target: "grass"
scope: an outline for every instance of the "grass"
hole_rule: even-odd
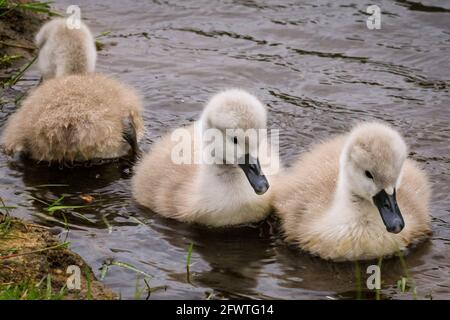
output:
[[[44,209],[52,216],[54,212],[67,210],[70,209],[77,209],[89,207],[88,205],[65,205],[61,204],[62,200],[66,197],[62,196],[56,200],[50,204],[49,204],[45,201],[35,198],[32,199],[36,200],[48,206]],[[90,223],[95,224],[93,220],[88,218],[84,215],[74,211],[70,211],[70,214],[76,217],[86,221]],[[66,217],[64,213],[62,212],[61,214],[64,220],[64,224],[67,230],[68,230],[68,222]]]
[[[66,242],[70,231],[69,224],[66,216],[63,212],[62,215],[64,222],[64,229],[66,230],[65,237],[63,242]]]
[[[8,210],[18,208],[14,206],[0,206],[0,210],[4,209],[2,210]]]
[[[103,50],[104,46],[103,42],[100,40],[99,40],[100,38],[108,36],[111,32],[112,31],[104,31],[95,37],[95,42],[96,50],[99,51]]]
[[[30,274],[25,273],[25,279],[19,280],[6,280],[8,283],[2,283],[5,279],[0,279],[0,300],[56,300],[65,299],[72,294],[68,290],[63,279],[62,283],[57,277],[56,282],[48,270],[49,274],[39,281]],[[37,244],[30,248],[23,248],[20,244],[16,246],[14,242],[6,245],[0,252],[0,266],[9,260],[19,257],[29,258],[37,254],[41,254],[50,251],[65,249],[69,247],[70,243],[66,241],[62,243],[49,243]],[[26,240],[28,239],[28,234],[21,238],[21,234],[15,236],[15,225],[22,223],[27,232],[32,230],[28,228],[48,228],[22,222],[10,216],[9,210],[16,207],[6,205],[0,196],[0,241],[8,236],[11,238],[20,238]],[[94,298],[94,294],[92,289],[92,285],[95,278],[87,265],[83,271],[86,283],[86,294],[85,299],[90,300]],[[45,201],[41,201],[50,207],[60,206],[65,197],[61,197],[49,204]]]
[[[21,256],[30,254],[41,253],[46,251],[60,249],[65,248],[69,248],[67,247],[71,244],[69,242],[65,242],[54,246],[47,247],[39,249],[26,252],[17,253],[4,255],[0,255],[0,261],[9,259]]]
[[[36,56],[16,74],[12,76],[7,80],[4,83],[5,86],[10,86],[10,87],[14,85],[21,79],[24,74],[31,66],[37,59],[37,56]]]
[[[147,293],[146,300],[148,300],[153,292],[161,290],[166,290],[168,286],[159,286],[152,288],[149,283],[150,279],[154,277],[147,273],[128,263],[118,261],[110,260],[105,261],[100,269],[100,280],[103,280],[106,276],[111,266],[115,266],[126,269],[130,270],[137,273],[138,275],[136,279],[135,291],[134,295],[134,299],[141,299],[145,290]],[[138,276],[144,276],[143,280],[145,285],[143,288],[140,288],[139,285],[141,278]]]
[[[59,291],[55,292],[52,288],[52,279],[50,274],[49,274],[37,283],[28,282],[24,282],[19,284],[6,284],[0,285],[0,300],[60,300],[64,299],[68,292],[66,286],[63,286]]]
[[[398,292],[404,294],[411,293],[413,299],[416,301],[418,297],[417,292],[417,288],[412,279],[409,270],[402,252],[398,250],[397,254],[401,266],[403,271],[403,275],[395,282],[394,287]],[[362,299],[363,287],[363,282],[361,274],[361,270],[358,260],[355,263],[355,286],[356,294],[355,299],[358,300]],[[375,289],[375,300],[381,300],[381,286],[380,289]],[[377,264],[381,271],[383,258],[380,257]],[[380,286],[384,285],[382,279],[380,279]],[[432,297],[432,295],[427,295],[427,299],[430,296]]]
[[[87,291],[86,299],[89,300],[93,300],[92,290],[91,283],[91,274],[89,269],[86,265],[85,267],[85,271],[84,269],[86,281]]]
[[[101,267],[100,270],[101,270],[100,273],[100,279],[103,280],[106,276],[109,269],[109,267],[110,265],[105,262],[104,262]]]
[[[0,211],[0,239],[7,237],[12,227],[12,219],[10,215],[9,210],[17,207],[11,206],[6,206],[2,198],[0,196],[0,204],[1,202]],[[16,252],[12,253],[8,252],[7,254],[0,255],[0,261],[13,258],[20,256],[31,254],[44,252],[50,250],[60,249],[63,248],[68,248],[69,242],[64,241],[63,243],[53,246],[39,249],[26,252],[18,253]],[[1,210],[5,210],[5,213],[2,213]],[[61,198],[56,201],[61,201]]]
[[[60,16],[60,14],[52,10],[51,9],[51,5],[54,1],[38,2],[40,1],[25,3],[15,2],[8,0],[0,0],[0,17],[4,16],[13,11],[18,10],[22,10],[37,13],[41,13],[46,14],[49,16]]]
[[[113,230],[113,228],[111,224],[109,222],[107,218],[108,215],[102,214],[101,217],[103,222],[107,228],[108,232],[108,234],[111,234]]]
[[[71,209],[76,209],[89,207],[86,205],[63,205],[61,204],[62,200],[66,197],[62,196],[56,200],[47,207],[46,210],[48,212],[51,214],[55,212],[56,211]],[[83,216],[84,219],[88,219],[87,218]]]
[[[39,184],[41,185],[36,185],[32,187],[38,188],[55,187],[67,187],[71,185],[67,184]]]
[[[107,36],[112,32],[110,31],[106,31],[102,32],[94,38],[96,38],[96,39]]]
[[[410,276],[409,270],[402,252],[400,251],[396,254],[399,258],[399,260],[404,272],[404,274],[397,282],[397,289],[402,293],[406,293],[411,292],[414,300],[417,300],[417,288],[414,283],[411,277]]]
[[[67,230],[66,237],[67,238],[69,230],[69,222],[67,218],[65,210],[73,209],[77,209],[89,207],[89,205],[63,205],[62,202],[65,198],[65,196],[62,196],[51,203],[45,200],[30,196],[31,199],[44,205],[44,209],[46,213],[37,212],[33,212],[32,215],[38,216],[38,217],[61,225]],[[73,216],[90,223],[95,224],[93,220],[80,213],[71,210],[68,213]],[[39,185],[39,187],[46,186],[58,186],[56,187],[64,186],[68,186],[63,184],[51,184],[49,185]],[[54,213],[57,212],[62,217],[63,221],[60,221],[59,216],[55,218]]]
[[[0,239],[5,238],[7,238],[10,230],[11,230],[11,218],[8,216],[2,216],[0,222]]]
[[[50,9],[53,1],[46,1],[42,2],[38,1],[26,3],[19,2],[7,0],[0,0],[0,18],[16,11],[26,11],[36,13],[46,14],[49,16],[60,16],[60,14]],[[29,68],[36,60],[38,56],[36,56],[23,67],[18,73],[3,81],[2,82],[4,86],[8,86],[10,87],[14,85],[22,78],[24,74]],[[22,57],[18,55],[8,56],[10,55],[5,55],[2,57],[0,57],[0,68],[9,67],[12,63],[14,61]],[[2,42],[3,46],[4,45],[15,47],[19,47],[29,49],[35,49],[19,44]]]
[[[157,291],[166,290],[167,290],[168,286],[163,285],[163,286],[150,287],[149,281],[148,277],[143,279],[144,285],[143,289],[139,287],[140,279],[141,278],[137,277],[135,290],[134,297],[135,300],[139,300],[142,299],[142,296],[145,291],[147,295],[146,294],[145,300],[148,300],[151,296],[151,294]]]
[[[103,263],[103,264],[101,268],[101,279],[102,281],[105,277],[108,271],[111,266],[115,266],[127,269],[135,272],[144,276],[148,278],[152,278],[152,275],[151,275],[147,273],[128,263],[112,260],[108,260]]]
[[[190,271],[191,261],[193,249],[193,243],[190,243],[189,248],[188,246],[188,251],[186,261],[186,265],[187,281],[188,283],[192,283],[190,281]]]
[[[133,216],[129,216],[129,219],[134,221],[138,224],[145,226],[146,226],[146,223],[145,223],[139,219]]]
[[[0,202],[1,204],[0,209],[0,214],[2,209],[3,210],[7,213],[4,215],[9,215],[9,211],[10,209],[14,209],[17,207],[13,206],[6,206],[5,202],[4,202],[3,198],[0,197]]]
[[[9,210],[17,208],[14,206],[6,206],[6,205],[1,197],[0,198],[0,204],[1,202],[0,211],[0,237],[2,238],[6,236],[9,232],[10,231],[12,222]]]
[[[0,57],[0,68],[5,68],[11,66],[14,61],[19,59],[23,57],[20,55],[8,55],[6,54],[2,56],[4,57]]]
[[[73,209],[85,208],[88,206],[82,205],[54,205],[56,206],[48,207],[46,210],[51,213],[52,213],[56,211],[62,210]],[[85,219],[87,219],[86,217],[82,216]],[[89,220],[89,219],[87,220],[91,222],[93,222]]]

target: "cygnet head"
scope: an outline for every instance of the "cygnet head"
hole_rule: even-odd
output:
[[[378,209],[388,232],[398,233],[404,228],[404,221],[396,200],[396,188],[399,184],[402,167],[407,155],[407,147],[403,139],[399,133],[385,124],[372,122],[361,124],[355,127],[350,134],[340,160],[340,169],[347,186],[352,193],[373,203]]]
[[[208,132],[219,135],[221,143],[214,143],[214,147],[211,151],[211,155],[216,159],[216,164],[230,168],[240,168],[245,174],[254,191],[258,194],[263,194],[268,190],[269,186],[268,182],[261,168],[258,156],[262,133],[259,129],[266,129],[267,115],[266,107],[254,96],[244,90],[236,89],[231,89],[219,93],[212,97],[205,109],[202,115],[202,120],[203,133]],[[208,138],[204,136],[204,140],[208,140]]]
[[[97,54],[96,50],[95,41],[91,32],[85,23],[72,17],[66,18],[56,18],[51,20],[43,25],[35,37],[35,42],[39,49],[39,54],[37,63],[44,79],[47,79],[74,74],[81,74],[95,72],[95,67]]]

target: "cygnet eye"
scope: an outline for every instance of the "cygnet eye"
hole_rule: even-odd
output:
[[[238,144],[238,139],[239,138],[235,137],[233,139],[234,144]]]
[[[373,176],[370,171],[366,170],[365,173],[366,177],[370,179],[373,179]]]

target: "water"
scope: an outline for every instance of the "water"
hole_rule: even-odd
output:
[[[269,106],[270,128],[281,128],[281,156],[287,165],[314,141],[348,130],[355,121],[365,119],[383,119],[401,130],[410,146],[411,156],[424,166],[433,181],[432,222],[434,234],[431,240],[410,251],[406,259],[410,276],[417,288],[418,298],[450,298],[450,78],[450,3],[446,1],[380,1],[382,16],[382,30],[368,30],[365,23],[367,3],[356,1],[163,1],[119,1],[106,4],[78,0],[83,16],[96,34],[111,30],[110,35],[102,39],[106,48],[98,54],[98,71],[110,74],[135,87],[143,96],[147,133],[142,145],[147,151],[153,142],[169,130],[189,123],[197,118],[208,98],[220,89],[239,86],[248,89]],[[224,230],[211,230],[164,219],[140,207],[130,198],[130,168],[124,163],[62,171],[15,161],[0,154],[0,195],[11,205],[19,205],[14,214],[51,226],[61,226],[60,222],[44,220],[45,206],[30,197],[50,202],[64,195],[64,204],[83,204],[80,195],[87,194],[96,198],[91,207],[80,210],[91,222],[69,215],[71,248],[85,258],[97,270],[107,258],[128,263],[154,276],[150,282],[151,287],[168,286],[152,293],[151,298],[264,298],[301,299],[356,298],[355,264],[326,262],[303,253],[282,243],[276,221],[270,220],[256,225]],[[145,285],[135,272],[113,265],[103,282],[126,298],[133,298],[136,287]],[[383,282],[382,298],[411,299],[412,293],[400,293],[395,283],[405,274],[399,259],[383,260]],[[21,91],[36,86],[38,72],[32,69],[17,86]],[[187,281],[185,265],[188,245],[194,243],[190,281]],[[10,102],[0,110],[0,127],[15,107]],[[56,2],[57,8],[63,11],[73,0]],[[54,187],[38,186],[50,183],[71,185]]]

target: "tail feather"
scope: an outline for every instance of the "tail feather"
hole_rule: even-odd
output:
[[[137,158],[141,156],[141,151],[138,144],[137,137],[136,128],[134,123],[131,118],[132,117],[129,117],[123,120],[123,139],[130,145],[131,149],[131,153],[134,158]]]

